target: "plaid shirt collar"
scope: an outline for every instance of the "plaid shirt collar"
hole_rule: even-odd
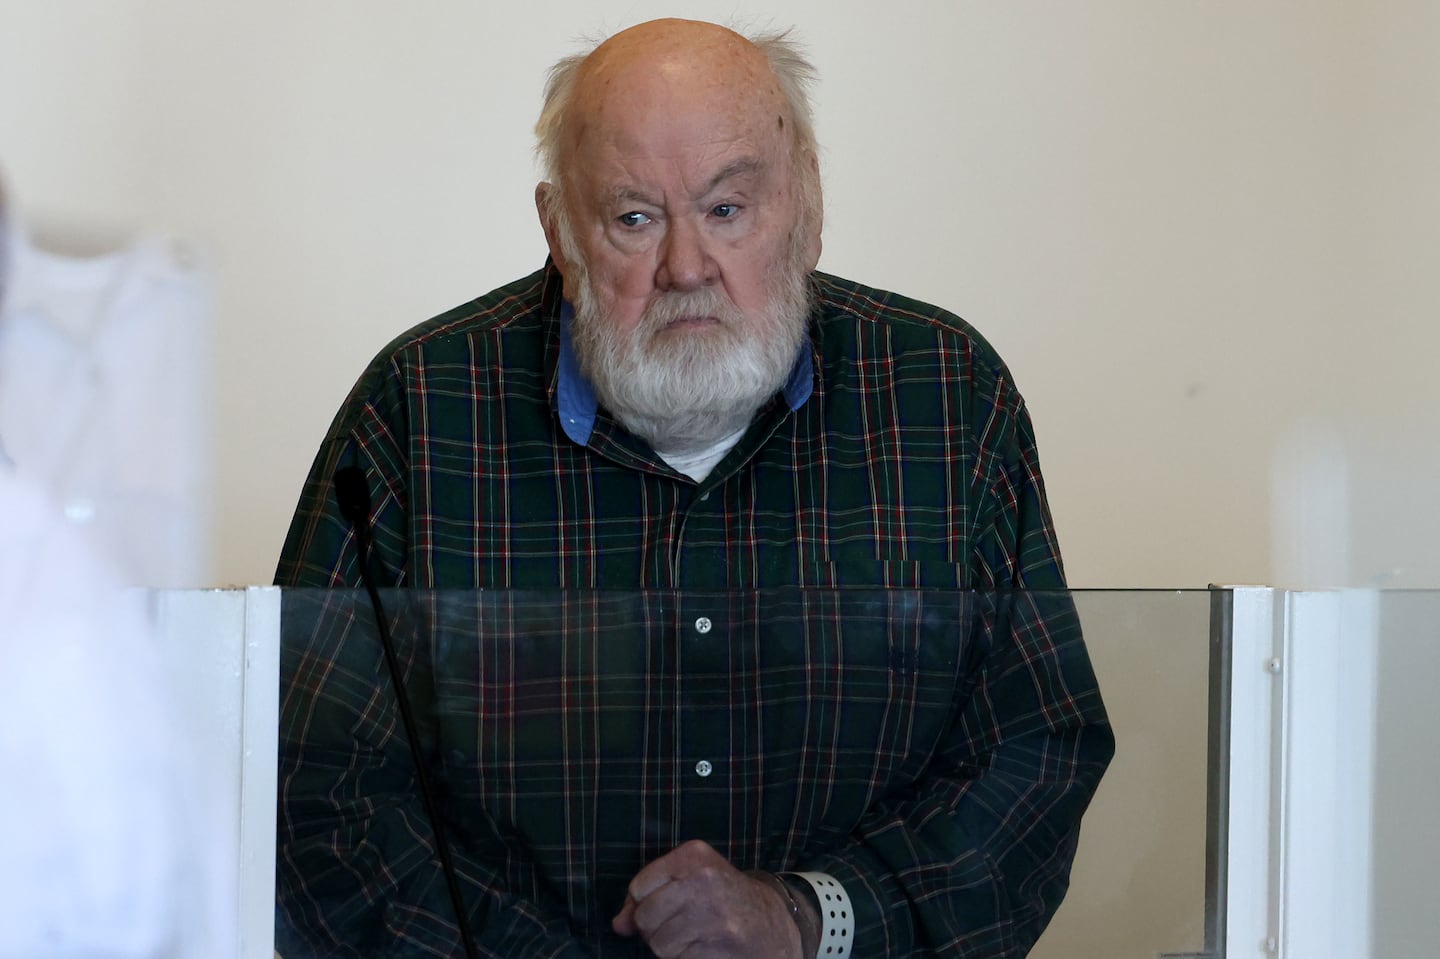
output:
[[[581,372],[573,341],[574,309],[568,300],[562,300],[560,312],[560,340],[554,399],[563,430],[570,439],[581,446],[587,446],[593,432],[598,411],[598,401],[592,385]],[[781,393],[790,411],[797,411],[812,396],[814,385],[814,369],[811,345],[807,337],[798,351],[794,365]]]

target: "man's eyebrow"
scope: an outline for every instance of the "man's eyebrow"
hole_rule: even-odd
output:
[[[726,166],[713,176],[702,192],[702,196],[710,193],[718,186],[728,180],[733,178],[752,175],[761,171],[764,165],[762,160],[756,157],[742,157]]]
[[[730,179],[753,175],[764,169],[764,162],[758,157],[743,157],[730,163],[712,176],[698,196],[705,196]],[[655,207],[664,205],[645,191],[629,186],[617,186],[609,191],[609,199],[612,207],[619,207],[634,204]]]
[[[662,206],[648,194],[633,187],[623,187],[617,186],[610,191],[610,206],[619,207],[635,204],[653,207]]]

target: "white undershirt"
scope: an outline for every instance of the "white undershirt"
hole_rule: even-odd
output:
[[[696,452],[680,454],[669,454],[657,451],[663,460],[675,470],[689,476],[697,482],[701,482],[718,463],[738,442],[748,427],[743,427],[724,437],[712,445]]]

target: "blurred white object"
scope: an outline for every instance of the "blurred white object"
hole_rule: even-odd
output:
[[[119,576],[88,547],[80,531],[60,517],[46,496],[0,467],[0,661],[0,768],[6,770],[0,805],[0,958],[15,959],[54,957],[159,957],[175,955],[189,914],[205,911],[206,868],[192,847],[194,803],[204,791],[186,778],[192,744],[177,741],[184,727],[158,677],[164,672],[142,591],[119,589]]]
[[[91,528],[90,538],[113,560],[127,583],[154,586],[204,586],[210,579],[211,340],[214,306],[210,272],[188,245],[169,237],[144,237],[122,250],[91,257],[66,257],[32,245],[11,202],[0,217],[0,445],[15,470],[56,498],[69,522]]]

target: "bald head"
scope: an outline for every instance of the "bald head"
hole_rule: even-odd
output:
[[[576,144],[599,124],[639,111],[648,116],[675,115],[661,109],[666,103],[692,110],[734,114],[746,107],[757,109],[789,140],[797,166],[819,168],[808,91],[815,71],[786,32],[761,34],[748,38],[717,24],[679,19],[662,19],[639,24],[609,38],[590,52],[565,58],[552,67],[537,128],[537,152],[547,180],[559,185]]]
[[[724,28],[694,21],[662,20],[636,26],[606,41],[580,66],[562,150],[568,155],[583,147],[587,138],[637,135],[646,139],[663,135],[666,127],[685,137],[687,124],[698,122],[733,130],[745,128],[753,135],[769,124],[779,133],[795,124],[778,82],[765,57],[751,42]]]

